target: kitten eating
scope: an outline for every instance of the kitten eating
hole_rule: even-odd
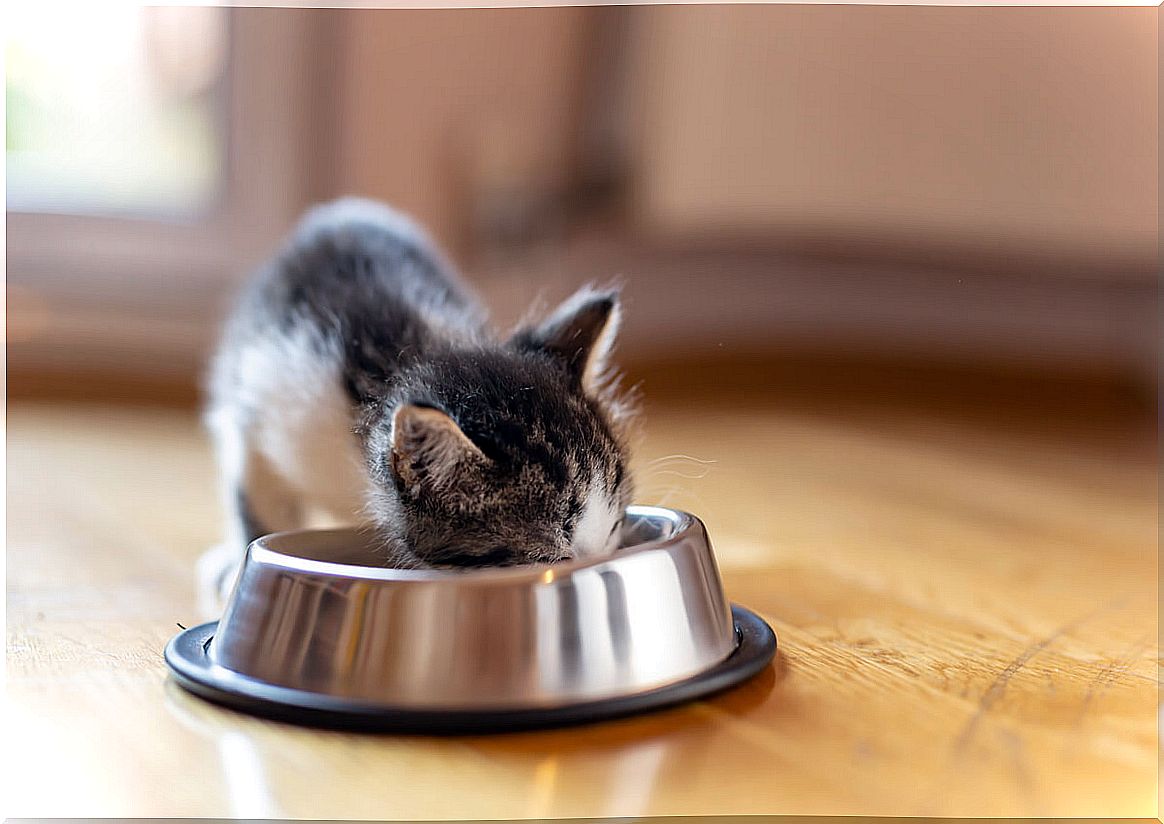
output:
[[[201,586],[223,596],[248,542],[262,534],[304,526],[315,512],[342,522],[370,524],[383,541],[387,566],[409,567],[509,565],[552,562],[611,551],[632,489],[623,434],[627,408],[610,381],[607,361],[620,318],[617,293],[582,289],[541,322],[500,341],[489,333],[481,308],[424,233],[405,217],[378,203],[347,198],[309,211],[282,252],[247,284],[228,323],[211,368],[207,422],[214,440],[228,516],[226,540],[200,561]]]

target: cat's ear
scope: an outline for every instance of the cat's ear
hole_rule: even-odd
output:
[[[421,405],[403,404],[394,411],[392,421],[392,466],[397,475],[407,486],[424,485],[439,486],[470,468],[483,466],[489,460],[463,432],[451,417],[438,409]]]
[[[562,360],[570,373],[588,394],[595,394],[600,390],[621,318],[619,295],[617,290],[599,291],[584,287],[563,303],[544,321],[535,327],[519,330],[511,340],[511,345],[526,351],[536,350],[546,352]]]

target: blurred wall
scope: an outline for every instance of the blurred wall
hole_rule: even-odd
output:
[[[707,6],[636,10],[635,216],[642,231],[668,238],[724,234],[876,239],[883,244],[948,245],[959,254],[981,255],[997,247],[1093,264],[1113,274],[1145,275],[1144,264],[1155,260],[1157,223],[1157,9],[1142,8],[1097,9]]]
[[[9,371],[44,389],[88,377],[85,392],[116,374],[193,386],[216,336],[222,310],[239,282],[310,202],[347,193],[380,197],[416,215],[451,250],[503,321],[517,317],[538,295],[553,301],[585,280],[623,279],[630,308],[621,352],[624,362],[782,356],[799,347],[842,357],[871,356],[1124,375],[1152,388],[1157,368],[1157,9],[953,8],[753,5],[431,10],[231,9],[226,131],[230,165],[224,203],[200,224],[140,216],[17,214],[8,215]]]
[[[340,12],[334,84],[338,102],[333,188],[385,197],[419,214],[448,243],[466,249],[474,197],[492,185],[561,192],[579,172],[579,141],[587,125],[618,110],[632,211],[627,230],[654,241],[686,243],[743,239],[803,245],[815,239],[862,245],[949,249],[951,257],[992,259],[998,249],[1142,278],[1155,259],[1157,224],[1157,10],[1145,8],[935,8],[748,5],[433,11]],[[612,51],[595,52],[604,35],[626,59],[625,70],[607,74],[596,96],[591,86]]]
[[[412,209],[455,249],[502,319],[513,318],[536,293],[555,300],[581,281],[622,277],[634,308],[623,355],[645,359],[801,349],[1131,374],[1150,383],[1155,367],[1157,10],[1151,9],[926,8],[736,5],[348,13],[342,14],[338,191],[363,191]],[[474,227],[493,190],[511,191],[562,210],[577,234],[599,241],[588,246],[576,240],[498,265],[484,265]],[[620,173],[595,230],[593,212],[571,215],[572,191],[597,161]],[[604,128],[610,157],[594,153],[593,136]]]
[[[576,164],[576,138],[585,115],[581,107],[594,8],[570,7],[553,9],[346,11],[338,14],[336,93],[340,102],[333,187],[337,192],[362,193],[383,198],[418,216],[445,243],[464,252],[468,239],[474,199],[490,188],[511,186],[557,193],[567,185]]]

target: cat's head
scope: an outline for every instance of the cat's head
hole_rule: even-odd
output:
[[[604,553],[617,545],[623,513],[632,495],[623,429],[626,412],[608,377],[608,360],[620,318],[617,293],[582,290],[540,323],[520,330],[506,344],[448,351],[420,359],[406,370],[370,426],[366,441],[373,484],[370,514],[393,544],[394,563],[419,566],[441,565],[468,566],[543,563]]]

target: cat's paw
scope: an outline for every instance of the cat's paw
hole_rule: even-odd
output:
[[[196,562],[197,609],[203,620],[213,620],[219,617],[229,595],[238,571],[241,554],[238,548],[232,544],[224,543],[213,547],[205,552]]]

